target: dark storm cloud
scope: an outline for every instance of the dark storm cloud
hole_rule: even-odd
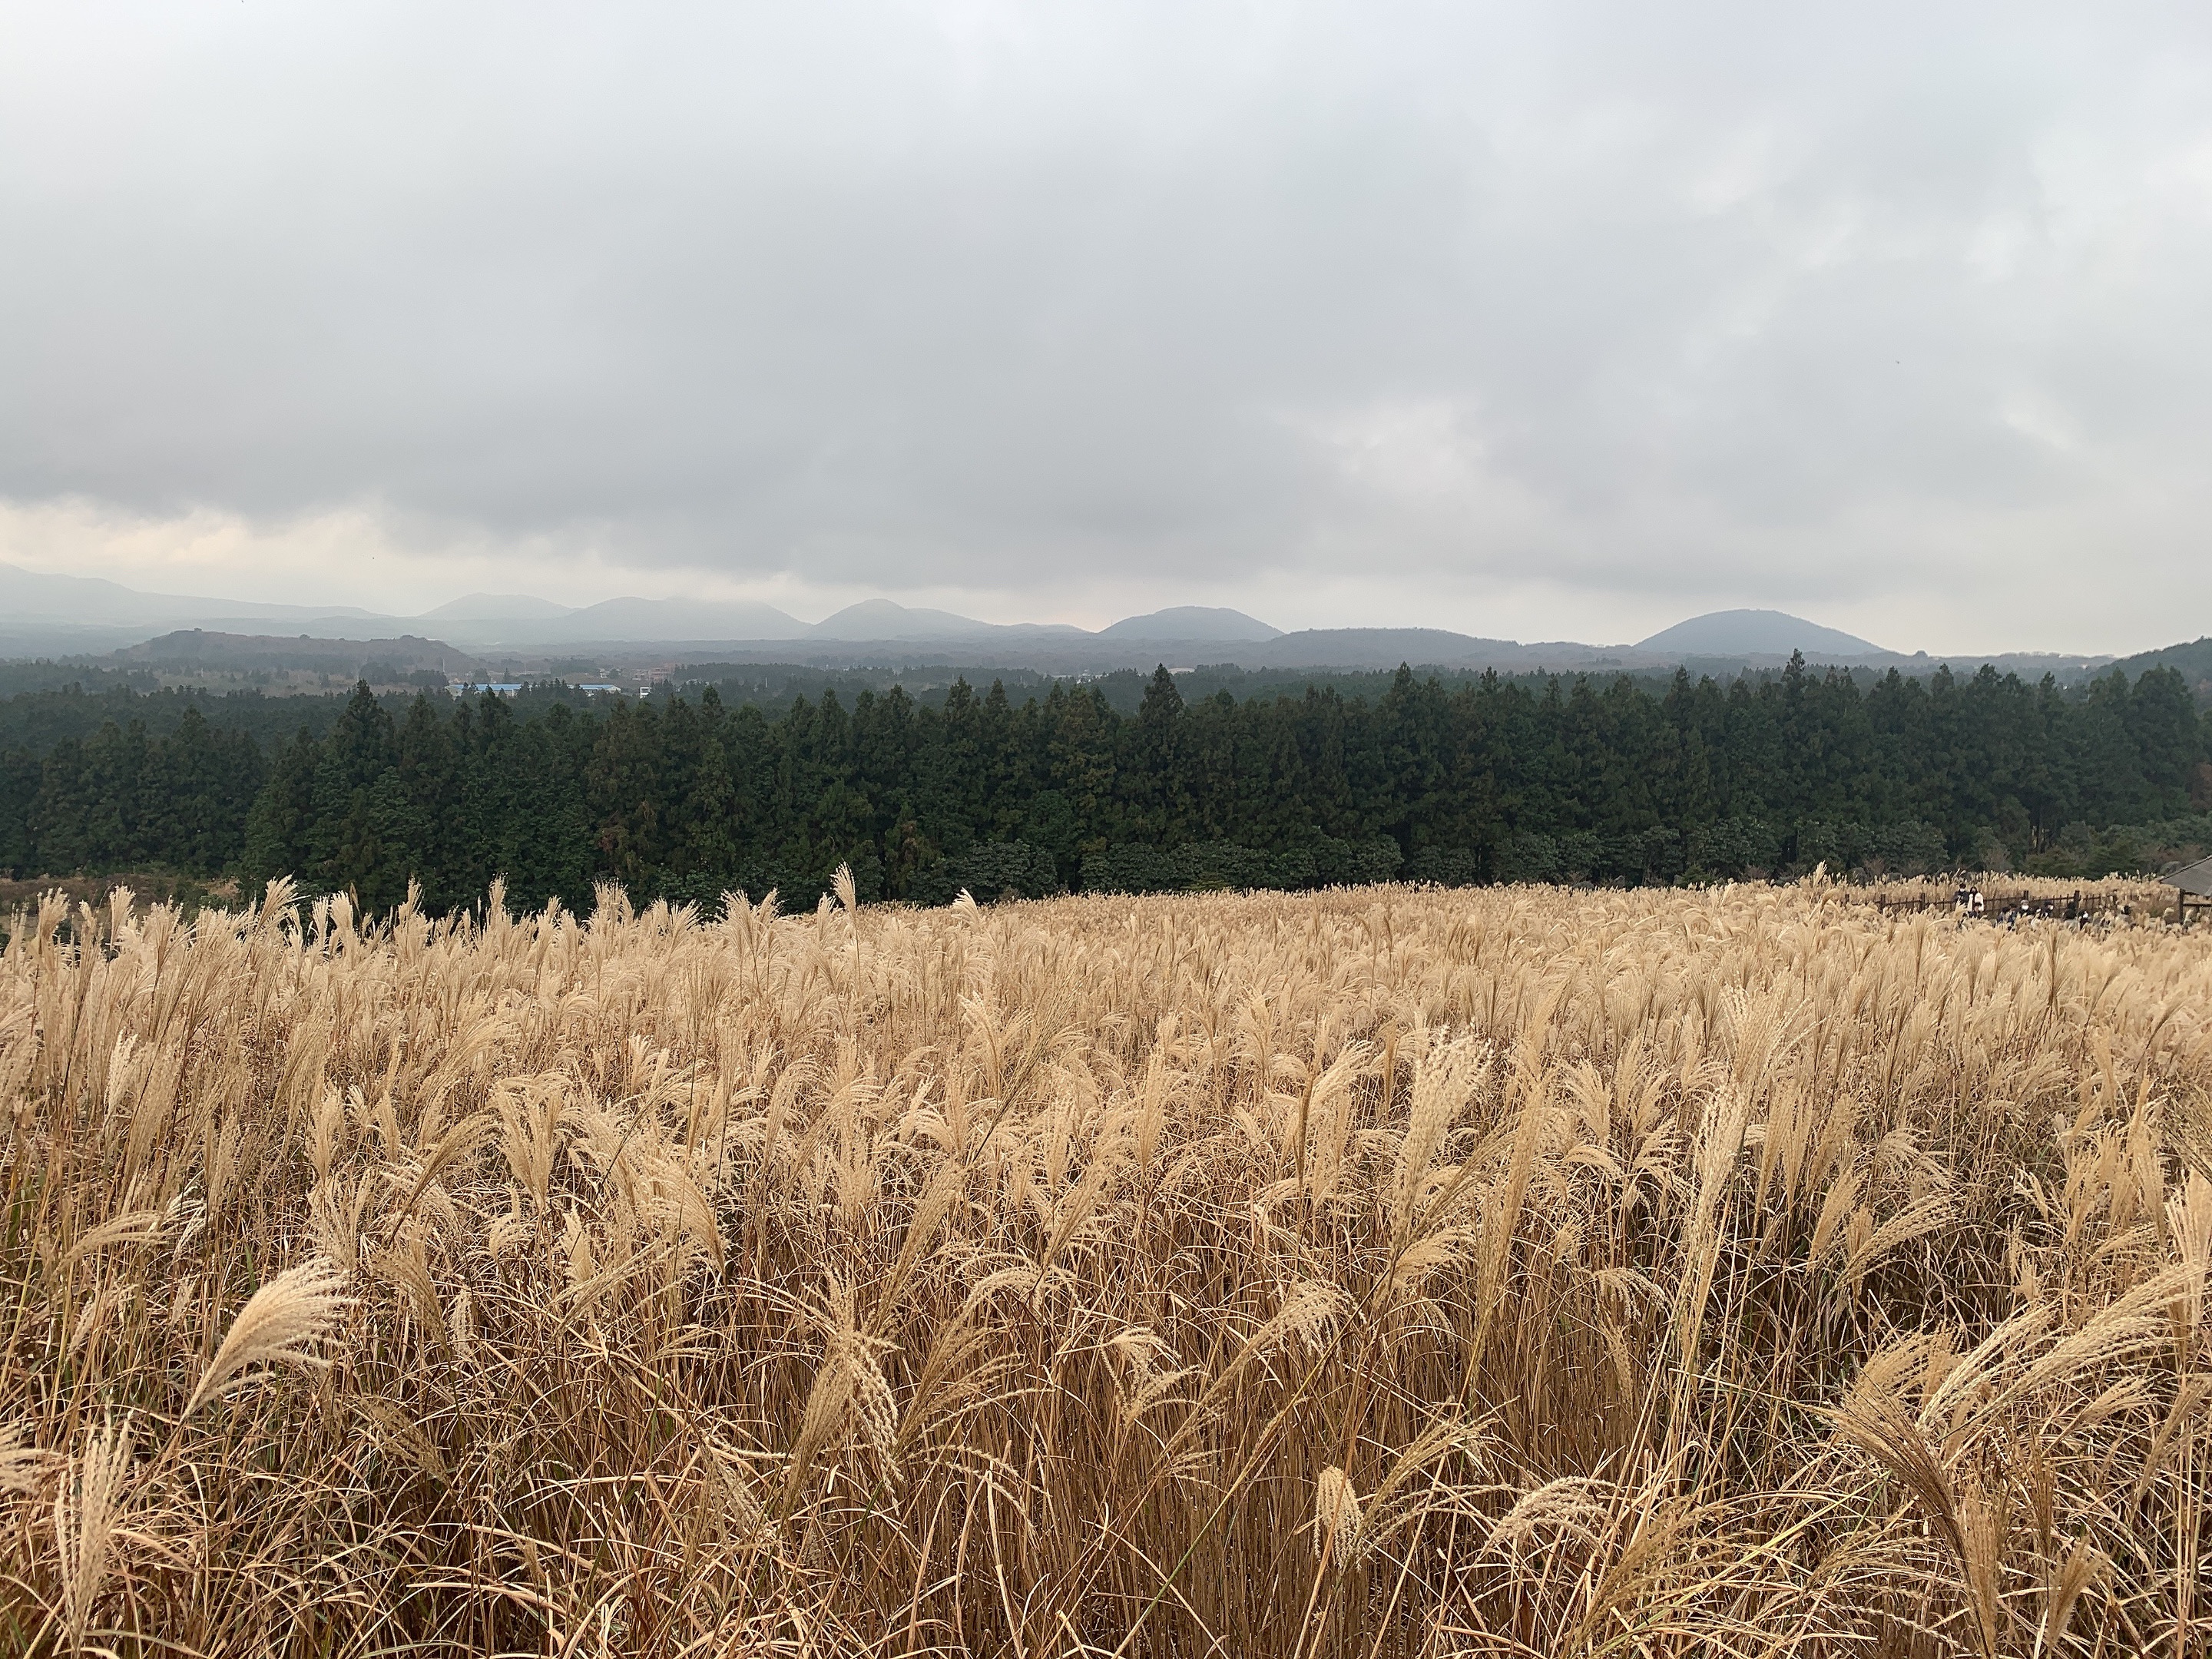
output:
[[[1096,592],[1201,587],[1296,623],[1299,592],[1365,592],[1372,620],[1483,622],[1487,595],[1534,580],[1615,616],[1740,600],[1929,607],[1950,626],[2024,601],[1976,592],[2002,578],[2094,585],[2070,620],[2116,638],[2134,625],[2114,581],[2196,584],[2211,349],[2199,296],[2212,271],[2212,54],[2188,12],[1868,8],[1817,19],[1766,8],[858,8],[280,10],[258,6],[18,11],[0,82],[0,495],[21,505],[75,497],[155,516],[210,508],[266,522],[366,505],[406,541],[590,546],[617,564],[1078,605]]]

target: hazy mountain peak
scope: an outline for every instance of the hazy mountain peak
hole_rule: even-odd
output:
[[[845,607],[812,627],[811,636],[830,640],[866,641],[977,635],[989,632],[992,625],[944,611],[906,606],[885,599],[872,599]]]
[[[546,620],[571,614],[574,608],[528,594],[497,594],[476,592],[421,613],[423,619],[483,621],[487,620]]]
[[[805,633],[804,625],[777,607],[756,600],[649,599],[625,597],[600,602],[562,617],[562,624],[573,638],[621,640],[790,639]]]
[[[1853,635],[1778,611],[1735,608],[1691,617],[1638,642],[1638,649],[1692,655],[1785,655],[1796,650],[1825,656],[1850,658],[1885,654],[1884,648]]]
[[[1215,641],[1263,641],[1281,636],[1283,631],[1240,611],[1229,608],[1192,605],[1179,605],[1122,619],[1098,631],[1101,637],[1174,641],[1185,640]]]

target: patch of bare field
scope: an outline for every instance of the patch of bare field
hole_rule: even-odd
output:
[[[2212,934],[2152,926],[1996,927],[1884,912],[1850,889],[1745,886],[1700,892],[1504,889],[1060,901],[986,909],[634,914],[611,893],[596,916],[358,925],[343,903],[218,912],[44,907],[0,955],[0,1104],[9,1115],[0,1257],[0,1650],[134,1653],[1668,1655],[2203,1655],[2212,1637],[2203,1528],[2212,1479]]]

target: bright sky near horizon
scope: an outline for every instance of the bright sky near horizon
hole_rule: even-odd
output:
[[[1281,627],[1418,624],[1523,639],[1629,640],[1721,606],[1776,606],[1902,649],[2132,651],[2212,630],[2212,12],[2200,5],[1224,4],[379,5],[9,3],[0,19],[0,560],[166,590],[415,611],[477,588],[583,603],[625,592],[761,597],[807,617],[873,593],[1000,620],[1103,621],[1176,603],[1233,605]]]

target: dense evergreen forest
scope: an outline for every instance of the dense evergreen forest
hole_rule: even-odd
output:
[[[1893,872],[2009,864],[2074,874],[2155,865],[2211,839],[2212,725],[2172,670],[2111,675],[2075,692],[1995,673],[1856,681],[1793,665],[1761,682],[1471,679],[1452,687],[1402,669],[1371,699],[1318,684],[1295,695],[1186,696],[1162,669],[1125,714],[1099,686],[1058,683],[1021,701],[960,681],[924,702],[899,687],[842,698],[834,684],[776,711],[703,692],[629,702],[560,694],[340,700],[210,699],[129,690],[32,693],[0,710],[0,868],[27,875],[154,868],[258,881],[282,872],[383,908],[418,879],[431,908],[471,904],[500,876],[515,903],[589,905],[595,882],[618,879],[635,896],[714,901],[727,889],[811,905],[844,862],[866,896],[929,902],[1060,890],[1311,885],[1376,880],[1670,882],[1805,870]]]

